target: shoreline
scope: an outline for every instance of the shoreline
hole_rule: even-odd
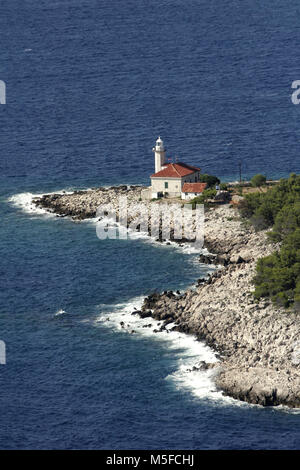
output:
[[[257,259],[274,251],[277,246],[266,244],[266,232],[256,233],[251,229],[241,227],[241,222],[230,217],[233,210],[224,206],[215,209],[206,222],[206,247],[224,259],[226,267],[215,272],[207,282],[200,283],[195,292],[188,289],[180,299],[165,294],[152,298],[147,298],[144,305],[144,310],[151,309],[153,318],[175,322],[179,331],[196,335],[199,340],[203,340],[218,353],[221,360],[221,370],[216,378],[216,384],[226,395],[249,403],[270,406],[284,405],[293,408],[300,408],[300,372],[299,361],[295,363],[295,348],[299,348],[300,320],[298,315],[275,307],[267,300],[256,302],[252,295],[252,281]],[[221,223],[223,228],[216,232],[217,221]],[[209,363],[203,367],[212,367]]]
[[[219,354],[220,361],[220,369],[215,379],[216,386],[227,396],[250,403],[266,406],[284,405],[293,408],[300,408],[300,363],[295,363],[294,355],[300,336],[300,319],[296,314],[274,307],[267,299],[257,302],[253,299],[251,280],[254,274],[257,259],[273,252],[277,247],[266,242],[266,232],[257,232],[241,223],[235,209],[223,204],[205,213],[205,239],[204,248],[215,255],[200,255],[199,261],[213,264],[217,261],[222,267],[206,280],[201,280],[195,290],[188,289],[185,293],[179,296],[169,292],[147,296],[139,313],[142,318],[150,317],[163,322],[164,327],[171,322],[175,323],[174,330],[193,335],[203,341]],[[52,194],[33,199],[34,205],[62,217],[71,216],[75,221],[95,217],[97,206],[111,202],[115,206],[119,195],[126,195],[132,205],[141,202],[141,194],[142,186],[121,186],[76,192],[69,194]],[[210,363],[202,364],[199,370],[205,370],[215,367]],[[151,204],[150,200],[143,203]]]
[[[118,185],[120,186],[100,187],[95,189],[79,190],[69,193],[65,192],[59,193],[52,193],[44,194],[40,197],[34,197],[32,201],[37,207],[44,209],[61,217],[70,217],[74,220],[81,220],[95,218],[96,216],[97,208],[101,205],[112,204],[117,210],[118,204],[118,198],[121,196],[127,196],[129,204],[135,204],[141,201],[141,192],[145,187],[141,185]]]
[[[139,314],[145,299],[144,295],[128,300],[123,303],[108,305],[104,303],[104,310],[101,310],[100,314],[95,321],[95,325],[111,329],[120,334],[130,335],[134,338],[143,339],[150,339],[153,344],[158,344],[162,345],[164,349],[167,348],[168,354],[173,350],[172,359],[172,367],[164,379],[173,383],[176,388],[187,390],[196,397],[203,398],[226,405],[230,404],[241,406],[237,401],[223,395],[216,387],[214,377],[219,362],[214,351],[202,341],[198,341],[195,335],[188,335],[179,331],[174,331],[172,322],[165,326],[162,321],[155,320],[153,317],[144,317]],[[207,362],[212,362],[216,364],[216,369],[203,370],[199,373],[201,366]]]

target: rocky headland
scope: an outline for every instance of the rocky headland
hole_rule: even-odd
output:
[[[268,406],[285,405],[291,407],[300,407],[300,317],[298,313],[274,307],[269,301],[256,301],[252,295],[253,289],[252,281],[257,260],[279,248],[267,242],[266,231],[258,232],[242,223],[236,210],[226,203],[205,212],[205,246],[210,254],[200,254],[199,261],[203,263],[211,263],[218,266],[215,272],[207,279],[200,279],[195,288],[179,295],[172,292],[155,293],[146,298],[140,311],[132,312],[144,318],[152,317],[163,322],[162,329],[167,324],[174,323],[173,328],[179,331],[196,335],[199,340],[203,340],[217,352],[220,360],[217,364],[202,364],[201,369],[205,368],[216,367],[216,384],[227,395],[250,403]],[[119,194],[127,195],[132,204],[140,202],[142,187],[123,187],[82,191],[71,194],[46,195],[33,201],[39,206],[63,216],[70,216],[77,220],[95,216],[97,208],[100,204],[111,203],[116,204]],[[152,204],[149,200],[144,204]]]
[[[96,217],[98,206],[111,204],[116,209],[118,209],[119,202],[119,198],[123,196],[127,196],[128,204],[131,205],[140,202],[142,195],[142,190],[146,188],[142,186],[134,186],[120,185],[122,186],[102,187],[88,190],[76,191],[69,193],[46,194],[40,197],[33,198],[33,203],[38,207],[45,209],[56,214],[61,217],[70,217],[74,220],[81,220]]]

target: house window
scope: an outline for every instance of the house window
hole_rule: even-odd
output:
[[[164,186],[166,190],[167,188],[168,190],[168,182],[165,182]]]

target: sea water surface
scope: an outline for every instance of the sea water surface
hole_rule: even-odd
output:
[[[156,323],[152,319],[141,320],[130,314],[146,295],[154,291],[186,289],[208,270],[197,262],[197,253],[172,246],[163,246],[141,236],[126,240],[98,240],[93,222],[78,223],[31,210],[30,201],[33,194],[115,184],[148,183],[154,164],[151,150],[158,135],[164,139],[170,156],[179,158],[227,180],[237,179],[240,160],[244,178],[260,172],[272,178],[279,178],[300,170],[299,147],[300,108],[291,103],[291,82],[300,78],[297,64],[299,9],[296,2],[279,0],[262,2],[249,1],[130,0],[126,1],[66,0],[57,1],[11,0],[0,6],[0,77],[7,85],[7,105],[1,105],[0,172],[0,339],[6,343],[6,365],[0,365],[0,448],[176,449],[299,449],[299,414],[293,410],[252,406],[224,397],[216,390],[210,373],[191,373],[187,370],[200,359],[216,361],[213,351],[192,338],[175,333],[153,334]]]

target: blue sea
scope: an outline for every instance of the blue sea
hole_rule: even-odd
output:
[[[291,83],[299,78],[299,4],[290,0],[230,0],[223,2],[212,0],[38,0],[9,0],[0,5],[0,79],[6,82],[8,104],[0,106],[0,338],[6,345],[6,365],[0,365],[0,449],[295,449],[300,447],[299,414],[294,410],[253,406],[222,396],[209,373],[190,373],[187,369],[201,359],[216,360],[212,350],[192,338],[176,333],[154,334],[155,321],[140,320],[130,314],[145,296],[154,291],[186,289],[207,272],[192,250],[160,245],[138,236],[125,240],[98,240],[93,221],[78,223],[34,211],[30,203],[33,195],[56,191],[82,189],[104,185],[148,183],[154,166],[152,148],[158,135],[163,137],[169,156],[201,167],[202,171],[218,175],[223,181],[238,180],[241,161],[243,179],[262,172],[270,178],[286,177],[291,172],[300,172],[300,107],[291,103]]]

